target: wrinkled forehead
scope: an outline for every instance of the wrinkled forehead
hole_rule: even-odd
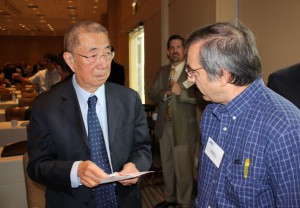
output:
[[[92,33],[84,32],[86,33],[82,33],[79,37],[78,45],[77,48],[79,49],[83,49],[88,52],[97,51],[111,50],[110,42],[108,37],[107,33],[99,32],[101,33]]]

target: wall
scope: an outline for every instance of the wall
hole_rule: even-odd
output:
[[[300,29],[299,25],[300,15],[300,1],[298,0],[244,0],[240,0],[240,18],[246,26],[247,26],[252,30],[256,38],[257,43],[262,62],[263,70],[263,76],[265,83],[269,74],[284,67],[300,62]]]
[[[63,37],[45,37],[23,36],[12,36],[14,37],[6,36],[0,36],[0,47],[1,45],[0,54],[0,68],[2,68],[3,64],[7,62],[15,63],[19,63],[22,61],[32,66],[38,61],[43,61],[44,54],[49,53],[53,53],[57,54],[63,50]]]

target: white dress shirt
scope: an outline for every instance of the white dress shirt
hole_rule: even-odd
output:
[[[88,136],[87,112],[88,114],[88,100],[90,96],[96,95],[98,99],[97,102],[96,106],[96,110],[102,130],[105,143],[108,156],[111,168],[112,169],[109,144],[108,131],[107,116],[106,105],[105,88],[105,84],[100,87],[92,94],[86,91],[77,84],[75,77],[77,75],[73,75],[72,82],[76,92],[80,107],[87,134]],[[78,166],[80,162],[81,161],[75,161],[72,167],[71,174],[71,183],[73,188],[77,188],[80,184],[81,186],[80,179],[77,175]]]

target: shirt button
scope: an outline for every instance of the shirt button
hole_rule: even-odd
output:
[[[233,116],[232,119],[235,120],[236,120],[236,116]]]
[[[223,127],[223,131],[227,131],[228,130],[227,127]]]
[[[211,206],[208,206],[208,208],[211,208]]]
[[[215,181],[215,180],[213,180],[212,182],[214,185]]]

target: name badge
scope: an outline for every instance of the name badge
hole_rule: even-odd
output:
[[[205,149],[205,153],[216,166],[218,169],[219,167],[221,162],[224,154],[224,152],[217,143],[215,143],[209,136],[208,141]]]

